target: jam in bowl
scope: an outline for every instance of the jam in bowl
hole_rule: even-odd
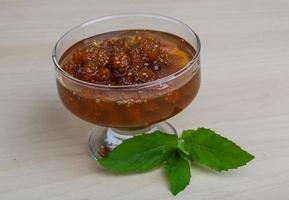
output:
[[[190,104],[198,92],[200,85],[200,42],[198,37],[189,27],[178,21],[164,16],[145,14],[124,14],[104,17],[89,21],[71,30],[61,37],[54,48],[53,56],[56,72],[57,89],[61,100],[67,109],[80,118],[84,120],[105,128],[97,128],[92,131],[89,140],[89,150],[91,157],[96,158],[103,156],[121,142],[132,135],[159,129],[166,132],[175,133],[175,129],[167,122],[163,122],[180,112]],[[103,135],[102,139],[95,139],[101,134]]]

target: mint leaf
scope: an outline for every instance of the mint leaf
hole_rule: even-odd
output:
[[[220,171],[237,168],[237,167],[242,166],[254,158],[254,156],[250,154],[237,145],[233,142],[209,129],[203,128],[199,128],[196,130],[187,130],[183,131],[182,136],[184,140],[184,144],[185,148],[190,154],[190,158],[194,161],[196,161],[209,167],[215,170]]]
[[[176,195],[181,191],[185,189],[188,184],[189,186],[190,178],[191,178],[189,161],[185,159],[176,151],[173,155],[168,158],[164,165],[165,167],[165,171],[170,183],[170,189],[174,196],[175,195]]]
[[[163,161],[175,151],[177,147],[177,136],[165,133],[158,131],[148,134],[142,134],[126,140],[118,146],[104,158],[98,160],[99,164],[109,170],[113,172],[123,173],[132,172],[142,172],[150,170],[158,166],[163,163]]]

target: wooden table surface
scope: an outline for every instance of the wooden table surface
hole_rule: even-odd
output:
[[[289,0],[244,0],[194,1],[190,0],[102,1],[97,0],[83,1],[70,0],[65,1],[47,0],[0,0],[0,134],[0,200],[20,199],[35,200],[41,199],[66,200],[74,199],[79,200],[136,200],[163,199],[245,200],[268,199],[288,200],[289,192],[289,39]],[[179,130],[203,126],[209,127],[232,139],[257,157],[246,167],[226,173],[215,173],[193,166],[191,183],[187,189],[174,198],[170,193],[161,169],[139,175],[113,175],[103,172],[88,155],[86,148],[87,135],[93,125],[78,119],[66,110],[57,96],[55,83],[54,68],[51,59],[52,48],[59,37],[71,27],[89,19],[104,15],[131,11],[143,11],[168,15],[180,19],[197,31],[202,41],[202,84],[198,97],[186,110],[170,120]]]

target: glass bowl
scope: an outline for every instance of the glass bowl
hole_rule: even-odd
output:
[[[67,109],[80,118],[99,126],[91,131],[88,142],[88,147],[90,156],[95,159],[104,156],[124,140],[137,134],[142,133],[149,133],[155,130],[160,130],[169,133],[176,134],[176,131],[170,123],[164,121],[172,117],[181,111],[189,105],[197,94],[200,86],[200,41],[196,33],[189,27],[183,23],[175,19],[159,15],[135,13],[136,14],[126,14],[106,16],[94,19],[84,23],[70,30],[59,39],[54,47],[52,57],[55,67],[57,88],[60,99]],[[62,55],[74,44],[84,39],[100,34],[114,31],[125,30],[137,30],[135,29],[148,30],[152,30],[170,33],[178,36],[186,41],[195,49],[196,53],[189,63],[178,71],[165,77],[149,82],[140,84],[115,86],[90,83],[80,80],[70,75],[61,68],[59,61]]]

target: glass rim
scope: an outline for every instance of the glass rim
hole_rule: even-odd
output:
[[[193,29],[181,21],[172,17],[162,15],[158,14],[146,13],[122,13],[124,14],[119,14],[107,15],[91,19],[74,27],[70,29],[60,37],[54,46],[52,53],[52,59],[55,66],[55,69],[59,72],[65,77],[78,84],[90,87],[100,88],[107,89],[131,89],[147,87],[156,86],[175,79],[183,74],[193,67],[197,61],[200,55],[201,45],[199,37]],[[129,85],[105,85],[97,83],[92,83],[84,81],[72,76],[68,73],[61,67],[59,63],[59,59],[57,58],[56,53],[58,47],[60,43],[67,35],[73,31],[91,24],[94,23],[106,20],[124,17],[134,17],[132,16],[147,17],[151,17],[161,19],[182,25],[186,29],[196,38],[197,42],[196,53],[186,65],[179,70],[169,75],[156,80],[144,83]]]

